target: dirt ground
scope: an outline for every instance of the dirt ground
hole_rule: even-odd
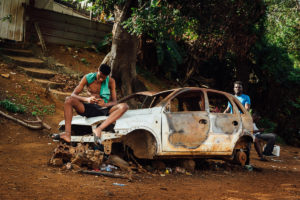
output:
[[[47,47],[49,50],[49,55],[54,58],[57,62],[63,64],[67,67],[75,71],[79,71],[84,73],[96,72],[101,62],[104,58],[106,54],[99,54],[94,51],[89,50],[87,49],[72,47],[70,47],[62,45],[48,45]]]
[[[123,179],[81,174],[70,171],[66,171],[47,165],[56,144],[50,139],[49,134],[56,132],[58,122],[63,119],[63,104],[45,93],[45,90],[34,83],[29,78],[6,65],[1,65],[0,73],[10,73],[10,79],[0,77],[0,98],[18,93],[20,97],[24,93],[29,96],[39,95],[44,104],[55,104],[56,108],[54,115],[47,115],[42,119],[52,127],[52,131],[32,131],[0,116],[0,181],[0,199],[124,199],[186,199],[190,200],[197,199],[227,199],[234,200],[247,199],[260,200],[283,199],[300,199],[300,149],[289,146],[281,146],[281,156],[268,162],[260,162],[253,150],[251,154],[251,162],[258,170],[250,171],[240,168],[214,168],[199,169],[191,175],[181,174],[166,174],[165,176],[145,174],[131,182]],[[124,186],[113,185],[121,182]],[[31,93],[24,92],[31,91]]]
[[[249,172],[245,170],[233,169],[222,169],[218,170],[212,169],[198,170],[190,176],[183,174],[172,174],[164,176],[156,176],[146,175],[141,178],[132,182],[122,179],[109,178],[98,176],[80,174],[68,171],[62,171],[58,168],[48,166],[47,163],[56,144],[52,142],[47,133],[40,131],[32,131],[5,119],[1,118],[0,149],[0,199],[93,199],[97,198],[106,199],[235,199],[257,199],[261,200],[274,199],[300,199],[300,175],[299,148],[295,148],[288,146],[281,146],[281,156],[273,160],[277,161],[264,162],[258,161],[254,152],[252,152],[252,164],[262,170]],[[126,186],[116,186],[112,183],[121,183]]]

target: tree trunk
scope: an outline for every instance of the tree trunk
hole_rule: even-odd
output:
[[[121,88],[121,93],[123,97],[132,93],[133,93],[133,84],[136,78],[136,63],[138,47],[138,37],[134,35],[130,35],[122,26],[122,22],[125,20],[128,15],[129,10],[128,9],[132,0],[128,0],[123,7],[115,6],[114,11],[115,17],[115,21],[112,32],[113,37],[112,40],[112,45],[110,53],[106,56],[102,63],[105,63],[111,66],[112,70],[112,75],[115,79],[118,87]]]

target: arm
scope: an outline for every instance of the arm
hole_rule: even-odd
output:
[[[248,112],[250,111],[250,104],[251,106],[250,98],[248,95],[245,103],[245,107]]]
[[[250,108],[250,104],[246,103],[245,106],[246,109],[249,113]]]
[[[253,123],[253,132],[254,134],[259,132],[263,132],[264,130],[264,128],[259,128],[261,129],[257,128],[257,127],[255,123]]]
[[[227,107],[224,111],[223,113],[229,113],[231,110],[232,106],[230,102],[228,100],[228,104]]]
[[[228,113],[230,110],[230,106],[227,106],[227,107],[223,113]]]
[[[80,85],[77,85],[73,92],[72,91],[71,97],[75,98],[83,102],[94,103],[95,103],[96,99],[95,97],[83,97],[78,95],[82,92],[82,91],[85,85],[87,85],[87,82],[86,77],[83,77],[79,84]]]

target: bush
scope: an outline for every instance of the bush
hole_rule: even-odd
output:
[[[22,105],[18,104],[16,104],[12,102],[9,100],[6,99],[1,101],[0,102],[1,107],[2,107],[11,112],[16,113],[24,113],[26,111],[26,107]]]

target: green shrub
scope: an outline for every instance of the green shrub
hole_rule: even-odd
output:
[[[0,101],[0,103],[1,107],[2,107],[11,112],[16,113],[24,113],[26,111],[26,107],[22,105],[18,104],[16,104],[7,99]]]

